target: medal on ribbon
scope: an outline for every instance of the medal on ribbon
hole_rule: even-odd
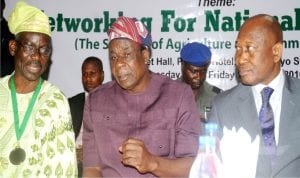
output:
[[[13,110],[14,116],[14,122],[16,137],[18,142],[16,148],[15,148],[10,152],[9,159],[12,164],[17,165],[21,164],[26,158],[26,154],[25,150],[20,147],[20,139],[25,130],[26,127],[32,111],[34,105],[41,88],[42,82],[41,76],[39,79],[38,84],[39,85],[37,85],[30,101],[22,122],[20,126],[19,125],[19,121],[18,106],[17,102],[16,89],[14,79],[14,74],[10,79],[10,83],[12,103]]]
[[[25,159],[26,158],[26,154],[24,150],[22,148],[18,147],[15,148],[15,149],[10,152],[9,159],[12,164],[17,165],[21,164]]]

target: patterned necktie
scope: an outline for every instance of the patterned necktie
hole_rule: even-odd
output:
[[[259,114],[260,125],[261,125],[263,139],[266,152],[270,157],[273,166],[273,161],[275,157],[276,153],[276,144],[274,132],[274,116],[271,105],[270,105],[269,101],[270,97],[274,90],[273,89],[269,87],[265,87],[261,92],[262,98],[262,105]]]

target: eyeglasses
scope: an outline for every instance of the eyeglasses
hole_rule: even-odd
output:
[[[45,47],[37,48],[31,45],[25,44],[20,43],[22,42],[16,41],[18,45],[20,45],[23,50],[26,54],[31,55],[35,54],[37,51],[41,56],[45,57],[49,57],[52,51],[49,47]]]

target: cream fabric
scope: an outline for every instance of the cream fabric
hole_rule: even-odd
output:
[[[26,151],[26,158],[24,162],[17,166],[10,163],[9,158],[9,154],[15,147],[17,142],[15,132],[11,98],[8,83],[10,76],[0,79],[0,164],[0,177],[4,177],[8,178],[13,177],[77,177],[77,169],[74,132],[72,128],[71,119],[68,102],[66,98],[60,90],[48,82],[44,81],[39,95],[25,130],[20,140],[20,147]],[[26,94],[17,94],[17,98],[20,122],[21,123],[32,95],[32,93]]]

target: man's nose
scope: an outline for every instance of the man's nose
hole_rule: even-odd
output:
[[[34,51],[33,49],[31,56],[36,59],[40,59],[41,55],[42,56],[39,51],[40,50],[36,49]]]
[[[237,56],[235,56],[237,65],[243,64],[249,61],[249,52],[245,50],[240,51],[242,52],[238,52],[240,53],[235,55]]]

